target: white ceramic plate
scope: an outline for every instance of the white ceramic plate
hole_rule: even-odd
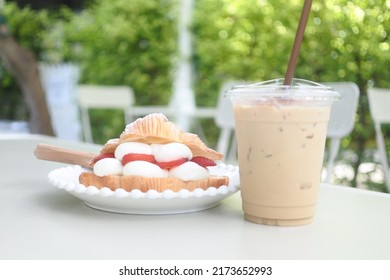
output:
[[[211,187],[205,190],[201,189],[196,189],[193,191],[184,190],[177,192],[169,190],[162,192],[151,190],[147,192],[142,192],[138,190],[134,190],[130,192],[120,189],[113,191],[108,188],[97,189],[95,186],[85,186],[79,183],[79,175],[86,170],[79,166],[70,166],[61,168],[51,171],[48,175],[49,180],[52,185],[64,190],[83,201],[88,206],[97,209],[112,212],[132,214],[171,214],[193,212],[208,209],[216,206],[223,200],[239,190],[239,181],[238,166],[226,165],[222,163],[214,167],[209,168],[212,175],[224,175],[229,177],[229,185],[217,188]]]

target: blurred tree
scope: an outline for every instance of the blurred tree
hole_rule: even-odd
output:
[[[30,115],[30,126],[31,132],[36,133],[50,135],[54,135],[43,89],[38,70],[38,65],[34,55],[31,51],[20,46],[15,39],[11,36],[2,13],[2,7],[0,7],[0,57],[4,63],[5,66],[13,76],[20,87],[28,106]]]
[[[64,26],[65,44],[68,48],[65,54],[70,60],[77,61],[83,71],[80,83],[93,84],[128,85],[134,89],[136,103],[140,105],[163,105],[168,104],[172,91],[172,72],[177,50],[177,32],[176,28],[177,14],[177,2],[170,0],[159,0],[132,1],[120,0],[113,1],[107,0],[97,0],[81,13],[76,15]],[[117,137],[123,129],[124,124],[118,121],[124,118],[110,117],[111,123],[107,126],[97,125],[105,119],[107,124],[107,113],[92,112],[93,123],[95,138],[100,142],[105,142],[108,138]]]
[[[137,103],[142,104],[167,104],[171,95],[172,78],[171,73],[177,47],[176,31],[177,5],[176,1],[164,0],[159,1],[149,0],[141,1],[111,0],[98,0],[81,13],[74,16],[64,30],[68,45],[78,47],[77,59],[82,69],[82,83],[111,84],[121,84],[131,86],[135,91]],[[68,54],[75,54],[74,50]]]

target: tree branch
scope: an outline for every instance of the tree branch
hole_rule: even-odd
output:
[[[9,33],[5,25],[0,24],[0,58],[2,59],[7,70],[12,74],[19,86],[27,103],[30,114],[30,128],[32,133],[35,133],[49,135],[54,135],[50,117],[45,97],[43,86],[42,86],[37,62],[32,52],[21,47]]]

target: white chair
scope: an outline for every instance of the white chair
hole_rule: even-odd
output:
[[[390,89],[385,89],[370,87],[372,88],[368,88],[368,96],[369,106],[371,114],[374,124],[376,135],[376,139],[381,162],[383,169],[387,189],[390,193],[390,174],[386,148],[384,139],[381,127],[382,124],[390,123],[390,112],[389,108],[390,104]]]
[[[129,112],[134,102],[134,95],[133,91],[130,87],[126,86],[111,86],[89,85],[79,85],[77,91],[78,97],[78,101],[81,113],[81,120],[83,129],[84,141],[92,143],[93,139],[91,128],[89,114],[89,109],[93,108],[98,109],[121,109],[124,113],[125,123],[130,123]]]
[[[330,142],[327,161],[325,182],[330,182],[331,176],[332,176],[335,162],[339,149],[342,138],[348,135],[352,132],[354,126],[356,113],[357,110],[360,92],[358,87],[355,83],[349,82],[335,82],[333,83],[322,83],[325,85],[333,88],[333,89],[341,94],[341,98],[332,105],[331,113],[327,133],[327,137]]]
[[[235,122],[233,112],[233,107],[231,102],[229,98],[225,97],[226,92],[230,89],[235,85],[241,85],[255,83],[248,81],[228,81],[223,84],[220,90],[217,105],[215,116],[215,124],[220,128],[220,133],[217,144],[217,151],[221,153],[225,156],[224,161],[230,163],[237,163],[237,143],[235,133]]]
[[[236,154],[237,150],[236,146],[235,129],[235,124],[234,120],[232,104],[230,100],[224,96],[225,92],[235,84],[234,82],[226,82],[221,88],[218,99],[217,104],[215,119],[215,123],[220,128],[220,132],[217,144],[217,151],[221,153],[225,156],[224,161],[226,162],[230,162],[234,161]]]
[[[129,111],[129,116],[132,122],[133,121],[139,117],[143,117],[149,114],[156,113],[161,113],[165,115],[166,117],[172,121],[175,120],[175,111],[169,106],[162,106],[146,105],[144,106],[133,106],[130,112]]]

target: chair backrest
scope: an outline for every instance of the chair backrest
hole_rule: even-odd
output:
[[[133,105],[134,101],[134,94],[131,88],[127,86],[111,86],[89,85],[78,85],[78,99],[80,107],[89,108],[128,108]]]
[[[332,83],[322,83],[325,85],[333,88],[333,89],[341,94],[341,98],[332,105],[331,113],[327,133],[327,137],[332,138],[341,138],[346,136],[352,132],[355,122],[355,118],[359,100],[360,91],[358,87],[355,83],[349,82],[334,82]]]
[[[81,120],[83,129],[84,141],[93,143],[93,138],[90,121],[88,109],[92,108],[99,109],[121,109],[124,113],[125,123],[129,122],[129,112],[134,102],[134,94],[131,88],[127,86],[111,86],[89,85],[79,85],[77,91],[78,103],[80,107],[81,115]]]
[[[389,108],[390,102],[390,89],[378,88],[370,87],[372,88],[368,88],[368,97],[369,105],[371,116],[374,122],[374,126],[376,135],[376,140],[381,164],[383,169],[383,173],[388,192],[390,192],[390,174],[389,165],[386,147],[386,143],[385,138],[382,132],[381,125],[386,123],[390,123],[390,112]]]
[[[389,108],[390,104],[390,89],[378,88],[370,87],[372,88],[368,88],[368,94],[369,104],[371,115],[375,123],[390,123],[390,112]]]
[[[227,98],[225,96],[226,91],[230,89],[233,85],[237,84],[237,83],[233,81],[229,81],[229,82],[224,83],[221,88],[219,94],[217,104],[215,120],[216,124],[220,127],[231,128],[233,129],[235,125],[233,113],[233,109],[231,101]]]
[[[222,85],[220,90],[216,108],[215,122],[220,129],[220,134],[217,145],[217,151],[225,155],[225,161],[233,163],[236,159],[236,141],[234,133],[235,131],[235,123],[233,111],[233,107],[231,101],[225,95],[227,90],[231,88],[235,85],[251,84],[253,82],[247,81],[227,81]]]
[[[355,83],[349,82],[334,82],[330,83],[321,83],[332,88],[341,94],[341,98],[332,105],[329,123],[327,133],[327,137],[330,141],[326,171],[325,182],[330,182],[333,172],[334,166],[339,150],[341,139],[351,133],[354,127],[360,92],[358,87]]]
[[[216,123],[219,127],[234,128],[235,124],[233,112],[233,107],[231,102],[229,98],[225,97],[226,92],[234,86],[236,85],[240,85],[251,84],[255,82],[247,81],[240,81],[236,80],[238,81],[228,81],[223,84],[220,90],[216,108],[216,115],[215,119]]]

